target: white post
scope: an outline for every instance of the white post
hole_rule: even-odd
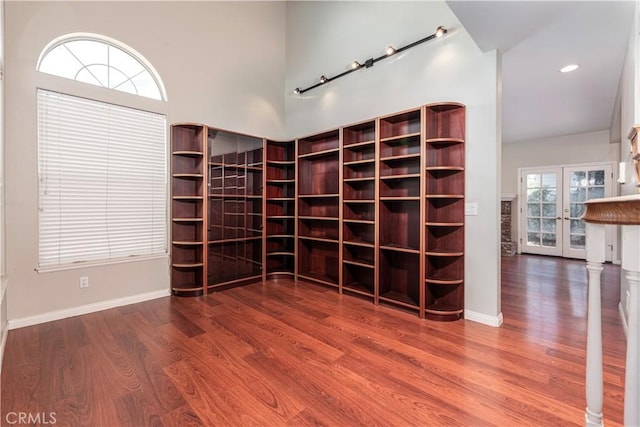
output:
[[[588,279],[588,312],[586,362],[586,398],[587,406],[585,416],[585,426],[603,426],[602,415],[603,400],[602,338],[601,325],[601,273],[603,269],[602,265],[605,259],[605,229],[604,225],[586,222],[586,244]]]
[[[625,426],[640,426],[640,420],[640,327],[640,226],[622,226],[622,269],[626,272],[629,288],[627,351],[626,355],[625,376],[624,419]]]

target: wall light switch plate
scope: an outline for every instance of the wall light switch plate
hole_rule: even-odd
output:
[[[478,203],[476,202],[468,202],[470,203],[465,203],[465,215],[468,216],[477,216],[478,214]]]

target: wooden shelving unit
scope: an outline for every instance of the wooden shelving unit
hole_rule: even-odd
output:
[[[208,127],[204,125],[187,123],[172,125],[172,169],[171,173],[172,201],[172,290],[174,294],[186,296],[201,295],[220,287],[243,283],[261,278],[262,274],[263,178],[263,156],[262,139]]]
[[[297,228],[297,265],[295,277],[339,288],[340,276],[340,206],[340,184],[341,180],[340,165],[340,139],[339,130],[333,130],[297,140],[297,201],[296,206]]]
[[[462,316],[464,304],[464,209],[465,183],[465,109],[463,105],[456,103],[426,105],[425,110],[426,133],[425,138],[425,196],[426,200],[425,233],[425,316],[430,319],[439,320],[457,320]]]
[[[209,207],[208,222],[208,266],[207,291],[235,285],[262,279],[263,239],[263,139],[212,128],[208,128],[208,172],[209,182],[208,203]]]
[[[342,231],[342,279],[340,288],[342,292],[349,292],[371,297],[377,302],[376,286],[377,282],[376,271],[375,241],[376,207],[376,190],[377,186],[376,173],[376,124],[374,120],[346,126],[342,130]]]
[[[292,278],[334,287],[340,292],[372,298],[375,304],[384,303],[415,311],[422,318],[445,321],[461,319],[464,309],[465,106],[458,103],[438,103],[350,125],[291,141],[267,140],[192,124],[173,125],[172,133],[172,287],[175,294],[193,295],[262,279]]]
[[[421,169],[422,109],[415,109],[401,113],[384,117],[378,119],[379,133],[378,158],[379,181],[378,190],[378,213],[377,230],[379,238],[378,252],[379,262],[378,274],[379,286],[378,292],[380,301],[416,310],[422,315],[423,288],[420,279],[423,265],[420,261],[421,247],[421,232],[420,221],[422,208],[421,199]]]
[[[205,198],[205,180],[206,131],[203,126],[195,124],[185,124],[172,127],[171,172],[171,249],[172,253],[171,262],[171,272],[172,288],[174,292],[189,295],[202,295],[207,272],[205,263],[206,255],[206,246],[203,240],[206,219]]]
[[[266,140],[265,205],[265,257],[262,263],[266,266],[263,279],[285,277],[293,278],[295,269],[295,180],[296,148],[295,141],[278,141]]]

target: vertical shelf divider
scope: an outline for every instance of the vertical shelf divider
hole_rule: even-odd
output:
[[[379,195],[380,189],[380,166],[379,162],[380,156],[380,118],[375,118],[375,147],[374,186],[374,258],[374,263],[375,267],[374,276],[374,305],[379,305],[380,289],[380,281],[379,277],[380,273],[380,235],[379,230],[380,216],[379,212],[380,208],[380,199]]]

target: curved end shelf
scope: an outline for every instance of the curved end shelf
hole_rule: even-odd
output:
[[[438,321],[455,321],[460,320],[463,316],[463,309],[447,311],[441,311],[437,309],[426,308],[424,311],[425,319],[429,320]]]
[[[464,139],[460,138],[446,137],[439,137],[437,138],[427,138],[425,142],[429,144],[435,145],[439,145],[446,146],[444,145],[462,144],[465,142]]]
[[[435,257],[459,257],[464,255],[464,252],[460,251],[451,251],[427,250],[424,255]]]
[[[463,279],[443,278],[426,278],[425,281],[426,284],[443,285],[453,285],[451,286],[459,285],[463,284],[464,280]]]

